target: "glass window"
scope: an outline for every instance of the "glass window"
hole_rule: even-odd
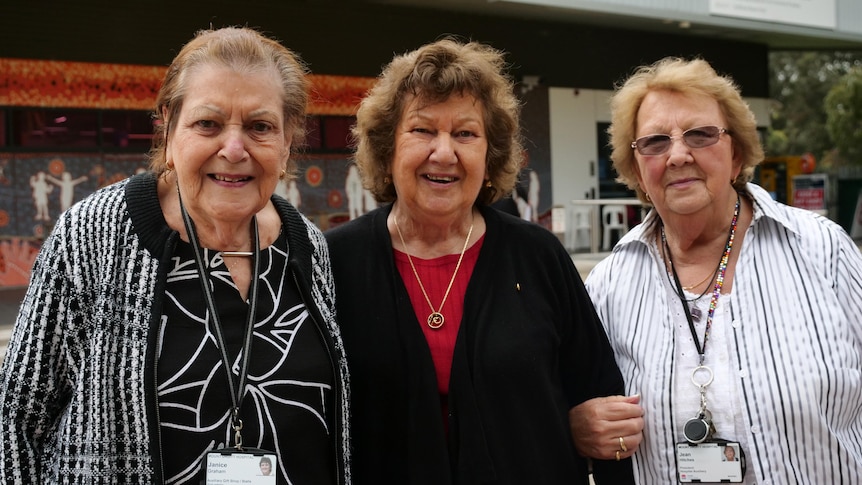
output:
[[[306,126],[306,139],[307,149],[312,152],[320,151],[321,147],[321,117],[319,116],[308,116]]]
[[[34,109],[15,109],[12,113],[13,139],[15,146],[22,147],[68,148],[93,147],[98,145],[98,119],[97,110],[52,109]]]
[[[150,148],[153,136],[153,119],[151,113],[147,111],[130,111],[108,110],[102,112],[101,140],[101,146],[107,148],[113,147],[125,149],[138,149],[146,151]]]
[[[6,132],[6,121],[7,111],[3,109],[0,109],[0,147],[4,147],[7,146],[6,137],[7,133]]]
[[[349,149],[349,143],[350,129],[355,121],[355,117],[333,116],[328,116],[323,119],[323,134],[325,141],[324,145],[326,149],[333,151],[344,151]]]
[[[351,151],[350,140],[350,132],[351,128],[355,122],[355,116],[337,116],[315,115],[307,118],[307,148],[310,153],[343,153]]]
[[[627,198],[634,197],[635,193],[624,185],[616,181],[617,173],[613,166],[611,158],[611,153],[607,131],[610,123],[597,123],[596,128],[597,135],[598,157],[599,198]]]

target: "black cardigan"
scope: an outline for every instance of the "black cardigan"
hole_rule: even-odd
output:
[[[358,485],[386,483],[442,485],[449,484],[560,484],[587,483],[587,461],[577,454],[571,439],[567,413],[570,408],[592,397],[623,393],[623,382],[607,339],[570,257],[554,235],[542,227],[485,207],[480,209],[487,225],[485,239],[465,295],[464,314],[456,344],[450,384],[448,438],[442,422],[434,367],[426,342],[395,264],[386,219],[392,207],[387,205],[324,234],[329,242],[336,287],[336,307],[351,371],[353,451],[353,476]],[[596,482],[615,484],[633,483],[630,460],[596,464]]]

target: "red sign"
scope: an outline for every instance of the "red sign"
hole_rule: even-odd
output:
[[[825,192],[823,188],[811,188],[809,189],[797,189],[794,195],[794,206],[810,210],[819,210],[825,208]]]

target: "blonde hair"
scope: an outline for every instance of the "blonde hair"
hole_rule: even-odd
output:
[[[651,92],[665,90],[687,95],[705,95],[716,100],[727,124],[726,128],[732,140],[734,151],[739,156],[741,163],[741,172],[733,182],[735,189],[740,190],[752,179],[755,168],[765,157],[753,112],[743,100],[738,87],[730,77],[720,75],[703,59],[687,60],[675,57],[668,57],[646,66],[642,66],[617,89],[611,99],[611,124],[608,130],[613,165],[618,174],[617,180],[635,191],[640,200],[647,202],[646,194],[640,187],[637,179],[635,155],[631,145],[635,138],[638,111],[646,95]]]

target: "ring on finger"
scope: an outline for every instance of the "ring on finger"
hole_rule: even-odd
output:
[[[620,452],[618,449],[615,453],[616,462],[621,460]]]
[[[620,450],[623,452],[625,452],[627,451],[627,447],[626,445],[623,437],[619,437]]]

